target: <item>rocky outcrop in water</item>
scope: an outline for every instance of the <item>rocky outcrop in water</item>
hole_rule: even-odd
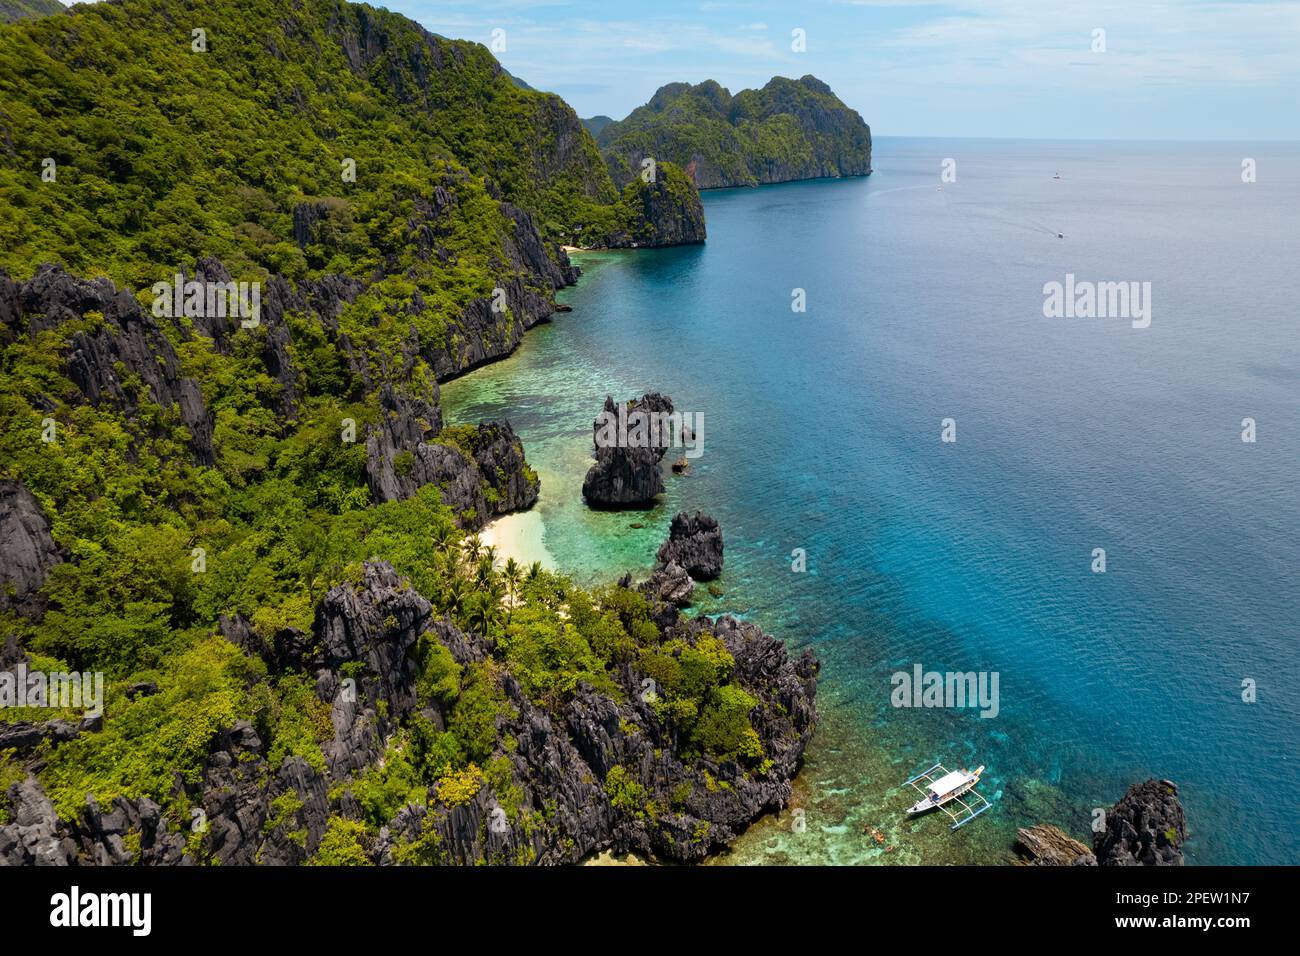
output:
[[[657,393],[648,393],[641,398],[628,401],[620,418],[620,408],[610,396],[606,397],[602,413],[594,422],[593,429],[596,461],[585,476],[582,491],[587,503],[594,507],[611,508],[646,505],[665,490],[660,463],[667,449],[667,435],[652,436],[647,430],[639,437],[632,431],[633,415],[672,414],[673,406],[670,397]],[[617,435],[610,431],[613,422]]]
[[[694,516],[682,511],[672,518],[669,537],[658,550],[657,557],[661,565],[677,564],[696,580],[710,580],[720,575],[723,567],[723,540],[720,526],[716,519],[697,511]]]
[[[1042,824],[1018,830],[1018,846],[1030,865],[1175,866],[1183,864],[1182,846],[1186,839],[1186,821],[1176,787],[1170,780],[1151,780],[1130,786],[1124,796],[1105,814],[1105,827],[1094,834],[1092,848],[1070,837],[1055,826]]]
[[[2,479],[0,483],[0,610],[13,610],[29,616],[38,616],[44,609],[44,602],[40,592],[50,568],[64,559],[50,535],[50,526],[37,500],[21,483],[11,479]]]
[[[1128,866],[1137,865],[1160,866],[1177,866],[1183,863],[1182,846],[1187,837],[1184,811],[1177,795],[1177,788],[1171,781],[1150,779],[1143,783],[1132,785],[1121,799],[1106,815],[1104,830],[1094,836],[1094,852],[1100,865]]]
[[[624,225],[616,230],[601,244],[611,248],[658,247],[704,243],[707,235],[702,201],[694,184],[680,168],[668,162],[657,163],[654,180],[650,183],[636,177],[625,187],[621,202],[624,213]]]

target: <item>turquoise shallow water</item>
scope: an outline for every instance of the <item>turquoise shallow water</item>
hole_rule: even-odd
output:
[[[819,694],[824,717],[795,793],[803,830],[787,814],[760,822],[720,862],[997,862],[1008,857],[1016,826],[1048,819],[1084,836],[1092,808],[1113,804],[1127,784],[1153,775],[1176,780],[1188,811],[1191,863],[1300,863],[1300,829],[1290,795],[1300,792],[1300,598],[1294,577],[1300,564],[1300,347],[1292,275],[1299,253],[1300,149],[1293,147],[879,140],[873,177],[706,193],[709,241],[702,247],[582,255],[583,280],[562,296],[574,309],[531,333],[515,356],[443,387],[450,421],[510,418],[541,476],[545,543],[560,565],[587,581],[647,568],[675,510],[703,508],[721,520],[728,545],[721,594],[701,609],[750,615],[796,648],[813,645],[825,664]],[[626,398],[656,388],[705,418],[704,453],[651,512],[589,512],[580,500],[593,419],[606,392]],[[983,788],[996,807],[954,835],[936,818],[905,822],[899,782],[934,761],[989,765]],[[1044,319],[1043,283],[1079,279],[1152,282],[1153,323],[1142,331],[1119,319]],[[919,663],[927,670],[998,672],[1001,713],[891,707],[890,675]],[[1240,183],[1241,157],[1257,159],[1259,182]],[[957,159],[957,181],[937,188],[943,159]],[[1244,416],[1258,421],[1259,442],[1240,442]],[[940,442],[940,419],[956,419],[958,442]],[[791,572],[791,549],[806,549],[808,572]],[[806,289],[807,312],[791,312],[791,289]],[[1089,571],[1096,547],[1107,549],[1107,573]],[[1241,701],[1243,678],[1257,681],[1257,702]]]

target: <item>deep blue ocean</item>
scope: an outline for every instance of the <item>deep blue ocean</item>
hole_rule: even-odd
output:
[[[748,615],[795,647],[812,646],[824,661],[819,696],[823,719],[795,793],[806,829],[786,813],[755,825],[720,862],[999,863],[1011,857],[1015,827],[1048,820],[1087,840],[1094,808],[1111,806],[1128,784],[1153,777],[1176,781],[1189,818],[1188,863],[1300,863],[1300,325],[1295,279],[1300,253],[1300,146],[876,139],[873,176],[705,193],[709,241],[700,247],[578,255],[585,276],[561,297],[574,309],[529,334],[517,355],[443,387],[450,421],[509,418],[542,478],[543,542],[557,564],[586,582],[649,569],[673,512],[701,508],[721,520],[727,547],[720,596],[702,595],[701,612]],[[704,453],[652,512],[590,513],[579,492],[590,455],[591,422],[607,392],[624,399],[652,389],[670,394],[678,409],[704,414]],[[934,762],[988,765],[982,790],[995,808],[954,834],[937,818],[906,821],[903,780]],[[890,675],[918,664],[926,670],[997,672],[1001,712],[986,720],[974,710],[893,708]],[[1135,330],[1127,318],[1044,318],[1044,285],[1070,273],[1079,280],[1151,282],[1151,327]],[[806,549],[807,572],[791,571],[794,548]],[[939,440],[945,418],[956,420],[956,443]],[[1245,157],[1256,160],[1257,182],[1241,182]],[[792,289],[806,290],[806,312],[792,312]],[[1243,418],[1256,420],[1257,441],[1242,442]],[[1095,548],[1106,549],[1106,573],[1092,572]],[[941,182],[944,159],[955,159],[956,181]]]

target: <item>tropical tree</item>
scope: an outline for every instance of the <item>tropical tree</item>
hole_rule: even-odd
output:
[[[483,544],[480,537],[475,533],[466,537],[462,544],[462,548],[468,562],[472,565],[477,562],[483,551]]]

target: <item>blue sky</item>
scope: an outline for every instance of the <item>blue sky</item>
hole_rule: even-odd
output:
[[[1252,140],[1300,138],[1300,0],[950,0],[806,0],[799,2],[704,0],[569,2],[558,0],[390,0],[383,5],[412,17],[437,34],[489,43],[495,28],[506,31],[502,64],[532,85],[559,93],[584,117],[602,112],[620,119],[666,82],[715,79],[733,91],[779,76],[813,74],[824,80],[871,124],[876,135]],[[791,51],[791,30],[806,31],[807,51]],[[1105,52],[1093,52],[1093,30],[1105,29]]]

